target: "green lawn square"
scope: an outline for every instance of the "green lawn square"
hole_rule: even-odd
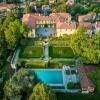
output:
[[[74,58],[74,53],[71,47],[63,46],[50,46],[49,49],[49,56],[53,58]]]
[[[43,56],[43,51],[44,53],[43,48],[42,46],[24,46],[26,47],[22,47],[19,57],[22,58],[42,58]]]

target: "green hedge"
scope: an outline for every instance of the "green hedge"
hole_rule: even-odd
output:
[[[67,84],[67,88],[70,89],[80,89],[80,83],[76,83],[70,82]]]
[[[43,47],[41,46],[26,46],[22,47],[22,48],[19,55],[20,58],[40,58],[44,56],[43,54],[44,50],[43,52]]]
[[[71,47],[63,46],[50,46],[49,49],[49,56],[53,58],[74,58],[74,53]]]
[[[44,61],[40,60],[42,61],[29,61],[25,63],[25,67],[28,68],[45,68],[45,64]]]
[[[49,86],[53,89],[65,89],[65,87],[63,86]]]
[[[62,64],[56,61],[49,61],[48,64],[48,68],[62,68]]]
[[[22,40],[21,43],[22,46],[27,46],[38,45],[42,46],[42,38],[38,38],[37,37],[33,38],[27,38]]]
[[[48,64],[48,68],[53,68],[51,67],[56,68],[62,68],[64,64],[65,65],[68,65],[72,67],[76,66],[75,65],[75,61],[63,61],[51,60],[53,61],[49,61]]]

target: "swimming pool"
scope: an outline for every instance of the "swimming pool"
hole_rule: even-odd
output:
[[[50,85],[63,85],[63,77],[62,70],[60,69],[48,69],[50,70],[46,69],[36,69],[32,71],[36,72],[35,73],[38,79],[44,83]]]

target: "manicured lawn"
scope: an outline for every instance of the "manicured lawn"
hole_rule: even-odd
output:
[[[53,58],[73,58],[74,57],[74,53],[72,49],[70,47],[64,46],[50,46],[49,49],[49,56]]]
[[[24,48],[23,46],[19,55],[20,58],[39,58],[43,57],[43,47],[41,46],[24,46]]]

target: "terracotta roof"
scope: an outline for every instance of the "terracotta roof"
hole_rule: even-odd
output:
[[[28,14],[24,14],[22,21],[24,24],[28,24],[28,25],[32,27],[30,28],[35,28],[36,22],[39,21],[53,21],[53,19],[52,18],[48,16],[44,16],[37,13],[34,14],[32,13]]]
[[[95,13],[87,13],[89,14],[85,15],[78,16],[78,21],[81,22],[87,21],[93,19],[95,19],[96,15]]]
[[[76,29],[76,23],[74,22],[69,22],[71,23],[66,22],[65,24],[66,18],[67,20],[70,16],[71,18],[71,15],[67,13],[53,13],[49,15],[51,16],[42,16],[44,15],[29,13],[31,14],[24,14],[22,21],[24,24],[27,24],[31,26],[31,28],[35,28],[36,22],[39,21],[54,21],[56,24],[57,28],[62,29]]]
[[[77,27],[76,26],[76,22],[70,22],[66,23],[58,23],[56,24],[58,29],[76,29]]]
[[[91,88],[95,88],[95,86],[92,81],[88,78],[85,71],[84,66],[78,66],[77,69],[80,76],[80,80],[81,88],[85,88],[86,89]]]
[[[14,4],[10,4],[0,3],[0,10],[5,9],[11,9],[16,8],[16,5]]]
[[[68,13],[52,13],[48,16],[50,16],[56,21],[64,21],[64,19],[67,19],[72,16]]]
[[[96,25],[97,28],[100,28],[100,22],[97,22]]]

